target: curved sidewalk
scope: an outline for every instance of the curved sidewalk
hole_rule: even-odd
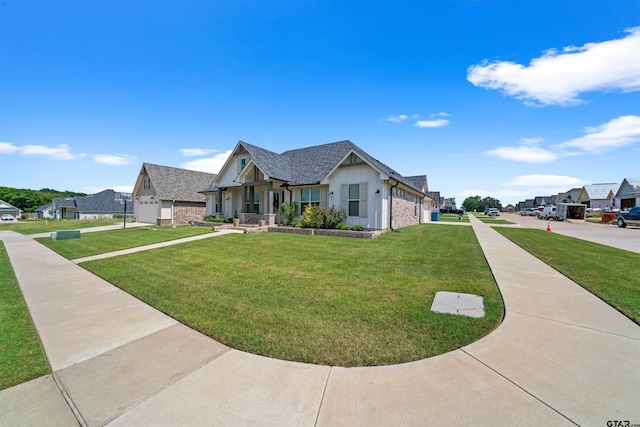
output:
[[[77,418],[88,425],[277,425],[326,426],[343,425],[607,425],[608,420],[640,421],[640,327],[588,292],[501,236],[488,226],[473,218],[473,227],[505,300],[506,319],[494,333],[459,350],[424,360],[392,366],[353,368],[329,367],[270,359],[231,349],[188,328],[116,288],[27,237],[12,233],[1,234],[54,373],[52,377],[45,377],[0,392],[0,409],[8,425],[49,425],[55,414],[72,426]]]

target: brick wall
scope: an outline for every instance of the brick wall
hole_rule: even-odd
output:
[[[206,213],[206,204],[203,202],[182,202],[176,201],[174,205],[174,218],[173,225],[182,225],[189,224],[189,221],[194,220],[199,221],[203,220]],[[161,219],[159,225],[163,226],[172,225],[171,219]]]
[[[417,206],[413,201],[413,197],[405,199],[394,195],[393,200],[392,225],[394,229],[419,224],[420,222],[420,218],[422,206],[418,202]]]

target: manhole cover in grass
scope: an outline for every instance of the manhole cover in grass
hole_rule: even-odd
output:
[[[433,303],[431,307],[431,311],[435,312],[469,316],[479,318],[484,317],[484,307],[483,298],[476,295],[442,291],[437,293],[436,294]]]

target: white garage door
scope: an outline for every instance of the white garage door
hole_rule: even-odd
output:
[[[147,202],[136,202],[135,210],[136,220],[137,222],[153,224],[157,224],[158,214],[158,205],[157,201],[151,201]]]

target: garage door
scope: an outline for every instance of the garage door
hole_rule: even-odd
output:
[[[158,214],[158,205],[157,201],[145,201],[141,202],[136,202],[135,209],[136,222],[153,224],[157,224]]]

